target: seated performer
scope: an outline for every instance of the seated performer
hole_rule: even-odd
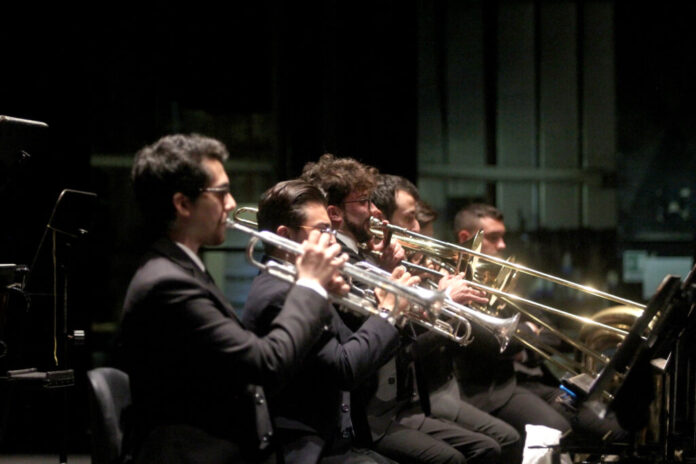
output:
[[[429,343],[425,340],[419,340],[418,347],[419,366],[422,373],[421,386],[430,392],[429,401],[432,416],[454,422],[470,431],[486,435],[496,441],[501,455],[499,462],[513,462],[521,457],[521,445],[518,432],[511,426],[466,402],[460,398],[458,385],[453,375],[452,355],[463,348],[455,343],[441,337],[436,343]],[[420,223],[416,224],[412,218],[417,218],[420,201],[418,189],[409,181],[403,177],[391,175],[380,175],[374,197],[375,205],[383,212],[390,223],[417,232]],[[466,304],[472,300],[481,303],[488,302],[478,291],[461,283],[461,276],[450,276],[442,279],[440,283],[441,288],[450,287],[448,291],[453,300]]]
[[[601,419],[586,405],[582,405],[578,408],[571,408],[562,398],[563,393],[557,382],[551,383],[551,374],[542,370],[541,361],[533,351],[519,347],[513,357],[499,361],[505,366],[500,368],[505,373],[508,384],[508,389],[497,387],[482,395],[492,398],[498,396],[497,402],[501,403],[507,395],[515,395],[513,385],[519,390],[533,393],[547,404],[541,409],[528,408],[526,413],[518,411],[511,414],[516,418],[518,426],[523,426],[520,421],[528,420],[533,424],[548,425],[543,422],[531,422],[532,420],[543,421],[551,421],[567,429],[572,426],[573,431],[592,439],[606,439],[610,441],[625,440],[629,435],[619,426],[614,414],[610,412],[606,417]],[[455,218],[455,230],[459,243],[467,242],[479,229],[484,230],[482,252],[497,257],[506,247],[504,240],[506,230],[502,213],[492,206],[484,204],[471,204],[459,212]],[[548,330],[524,318],[518,329],[523,332],[528,339],[541,341],[545,345],[561,348],[562,340]],[[473,375],[468,383],[478,384],[483,378]],[[481,394],[476,394],[479,402],[482,398]],[[462,369],[467,361],[462,360]],[[546,319],[543,315],[539,314],[540,319]],[[552,413],[551,408],[557,416]]]
[[[519,343],[511,342],[505,352],[501,354],[486,343],[489,339],[480,336],[465,350],[460,350],[455,357],[455,369],[462,395],[466,400],[478,408],[510,424],[524,437],[525,424],[544,425],[566,433],[571,427],[568,421],[539,397],[517,385],[513,364],[514,357],[524,349]],[[460,211],[455,218],[455,233],[460,244],[467,241],[480,230],[484,231],[481,252],[491,256],[498,256],[506,247],[504,236],[506,231],[502,213],[492,206],[479,204],[472,204]]]
[[[571,430],[588,433],[595,438],[602,438],[610,431],[608,439],[625,439],[626,435],[614,418],[609,416],[601,421],[588,407],[583,406],[577,411],[568,408],[565,403],[559,400],[562,392],[559,388],[545,385],[540,381],[529,376],[531,369],[524,369],[525,375],[519,374],[524,381],[520,384],[516,370],[520,372],[519,364],[528,354],[520,343],[512,343],[503,354],[497,354],[489,349],[481,348],[475,341],[470,350],[462,350],[455,358],[455,366],[462,394],[470,402],[479,408],[511,424],[522,434],[526,424],[544,425],[565,432]],[[471,204],[460,211],[455,218],[455,233],[460,244],[467,241],[479,230],[484,230],[482,253],[497,257],[506,247],[504,239],[506,230],[502,213],[492,206],[483,204]],[[528,322],[523,322],[519,328],[536,337],[547,337],[546,332]]]
[[[424,463],[433,464],[456,463],[494,463],[499,449],[495,441],[485,436],[471,432],[451,422],[427,417],[421,408],[415,387],[410,349],[399,349],[396,356],[391,359],[361,388],[353,393],[353,423],[359,430],[359,438],[367,443],[372,442],[372,448],[381,454],[402,463]],[[376,170],[349,158],[341,159],[325,154],[317,163],[310,163],[305,166],[302,177],[320,188],[327,195],[329,216],[334,227],[339,228],[338,240],[351,250],[351,259],[364,260],[370,257],[356,244],[371,240],[369,232],[369,216],[382,214],[370,201],[376,182]],[[373,248],[382,252],[381,260],[393,265],[398,264],[404,257],[403,249],[396,242],[388,245],[379,244]],[[367,416],[359,414],[367,409]]]
[[[351,404],[349,391],[355,389],[379,367],[392,357],[399,344],[398,331],[385,318],[378,315],[369,316],[359,329],[353,332],[343,323],[336,309],[332,309],[332,322],[325,327],[322,336],[291,380],[276,393],[269,392],[271,409],[278,439],[286,464],[337,463],[382,463],[391,461],[367,449],[352,449],[353,429],[350,417]],[[259,230],[268,230],[298,242],[304,240],[312,230],[331,232],[331,223],[327,214],[325,197],[317,187],[298,179],[281,182],[264,193],[260,200],[257,218]],[[253,282],[246,304],[243,319],[245,325],[260,335],[267,334],[273,320],[280,311],[291,288],[291,284],[263,271]],[[405,284],[416,283],[418,279],[411,276],[400,267],[395,270],[398,281]],[[393,309],[393,298],[376,289],[377,294],[382,296],[381,307],[389,310]],[[284,261],[284,252],[267,247],[269,259]]]
[[[132,174],[136,197],[150,225],[156,229],[160,237],[145,256],[128,287],[119,339],[119,351],[124,369],[130,376],[133,408],[127,433],[133,437],[129,450],[135,452],[135,461],[145,463],[187,463],[274,462],[271,425],[264,397],[264,386],[274,387],[286,379],[323,334],[323,327],[331,323],[333,317],[321,287],[342,288],[344,284],[337,271],[346,259],[339,256],[340,246],[330,244],[331,235],[312,230],[302,247],[304,254],[296,260],[298,280],[289,293],[285,303],[265,335],[260,337],[245,328],[208,273],[198,255],[200,247],[221,244],[225,237],[227,215],[236,205],[229,189],[229,180],[223,166],[228,152],[219,141],[197,135],[171,135],[143,148],[136,154]]]
[[[405,257],[403,249],[397,244],[393,243],[383,249],[380,245],[372,246],[369,218],[380,214],[373,204],[371,196],[376,184],[377,170],[350,158],[337,158],[330,154],[325,154],[315,163],[308,163],[303,167],[302,179],[318,187],[326,196],[328,205],[327,210],[333,228],[337,230],[337,239],[352,261],[372,260],[371,256],[358,246],[364,244],[382,253],[377,264],[390,273]]]

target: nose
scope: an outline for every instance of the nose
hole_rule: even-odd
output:
[[[225,211],[230,211],[236,208],[237,205],[235,200],[231,193],[229,193],[225,195],[224,204]]]
[[[421,229],[420,226],[420,222],[419,224],[418,220],[414,219],[410,229],[411,231],[416,233],[420,233]]]
[[[496,245],[497,251],[503,251],[506,247],[506,243],[505,243],[503,238],[501,237],[498,241]]]
[[[376,217],[380,219],[383,217],[382,213],[380,209],[376,207],[374,203],[370,202],[369,205],[369,209],[370,215]]]

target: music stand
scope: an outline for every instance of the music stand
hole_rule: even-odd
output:
[[[588,402],[601,417],[608,408],[614,411],[620,424],[627,430],[635,431],[643,427],[648,419],[648,408],[654,397],[652,374],[655,367],[663,372],[668,368],[673,384],[691,376],[674,362],[670,362],[675,349],[682,340],[685,329],[694,318],[691,309],[694,303],[694,282],[696,278],[696,265],[683,282],[676,276],[666,276],[655,294],[605,367],[593,381],[586,373],[563,380],[563,387],[575,397],[575,401]],[[669,451],[677,436],[667,431],[666,424],[662,424],[665,443],[661,450],[665,462],[672,462]],[[621,374],[623,378],[608,405],[598,400],[614,381],[616,374]],[[693,397],[672,398],[673,404],[669,413],[673,419],[664,419],[672,423],[677,410],[676,403],[693,408]],[[692,451],[696,451],[695,435],[696,427],[691,423],[691,442],[683,444],[689,445]],[[692,387],[683,393],[694,396]],[[693,362],[684,365],[693,371]],[[646,337],[643,336],[650,325],[651,327]],[[693,361],[694,353],[688,353]]]
[[[69,338],[83,337],[84,332],[80,330],[68,335],[69,282],[72,271],[72,245],[86,235],[91,226],[96,208],[97,194],[71,189],[65,189],[59,195],[34,256],[25,288],[31,295],[31,286],[40,256],[47,238],[50,233],[53,288],[53,364],[52,369],[41,371],[35,368],[16,369],[8,371],[6,377],[0,377],[4,381],[9,385],[17,387],[39,387],[43,389],[59,389],[62,394],[61,410],[61,440],[59,458],[61,463],[67,462],[66,444],[67,440],[67,389],[62,387],[70,387],[74,385],[74,372],[67,357]]]

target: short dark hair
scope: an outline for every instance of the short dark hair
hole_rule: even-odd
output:
[[[436,221],[438,217],[438,213],[431,205],[421,199],[416,206],[416,218],[422,228],[426,225]]]
[[[300,179],[281,181],[263,193],[259,201],[257,218],[259,230],[268,230],[275,233],[278,226],[283,225],[294,228],[301,226],[305,222],[304,206],[309,203],[318,203],[326,206],[326,198],[318,188]]]
[[[145,146],[136,153],[131,173],[136,199],[154,232],[165,233],[177,215],[172,200],[174,194],[179,192],[195,200],[210,180],[208,172],[202,164],[204,159],[214,159],[223,162],[229,155],[224,145],[215,139],[196,134],[175,134],[162,137],[153,144]]]
[[[459,211],[456,215],[454,221],[454,232],[455,236],[462,230],[466,230],[473,234],[479,231],[477,229],[480,218],[488,217],[503,222],[504,218],[503,213],[492,205],[481,203],[472,203]]]
[[[366,190],[371,191],[375,188],[378,172],[376,168],[361,163],[351,158],[338,158],[328,153],[321,156],[317,162],[310,162],[304,166],[301,178],[319,188],[325,195],[329,205],[339,206],[352,191]]]
[[[383,174],[378,176],[377,186],[374,191],[372,197],[372,201],[375,205],[384,215],[387,220],[391,220],[393,215],[396,210],[396,195],[397,191],[404,191],[412,196],[417,203],[421,199],[417,189],[413,183],[403,177],[394,175]]]

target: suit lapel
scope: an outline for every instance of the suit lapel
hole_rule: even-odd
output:
[[[190,257],[173,242],[168,239],[161,239],[155,243],[153,247],[155,251],[165,256],[191,274],[195,279],[199,281],[204,288],[209,291],[217,302],[217,307],[226,315],[235,319],[239,324],[243,326],[234,309],[229,303],[224,295],[215,283],[212,277],[207,271],[202,271],[197,264],[192,261]]]
[[[349,258],[349,262],[353,263],[365,260],[359,253],[357,253],[349,246],[343,241],[342,241],[340,237],[337,237],[337,241],[341,246],[343,252],[347,254]]]

